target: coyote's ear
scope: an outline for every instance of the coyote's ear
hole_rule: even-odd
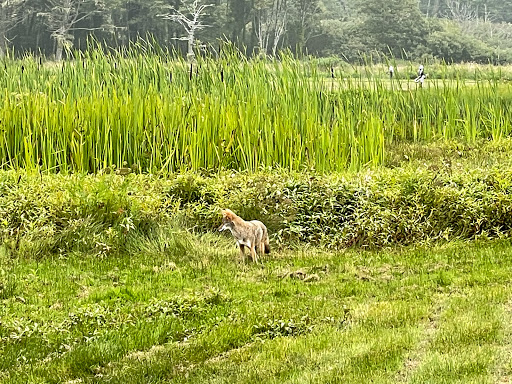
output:
[[[234,218],[234,214],[231,210],[227,209],[223,209],[222,211],[222,215],[224,219],[225,218],[229,220],[232,220]]]

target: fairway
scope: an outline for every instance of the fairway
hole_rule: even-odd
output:
[[[453,243],[431,249],[419,248],[375,252],[359,251],[329,252],[312,248],[305,250],[278,250],[263,259],[263,265],[240,265],[231,237],[219,235],[193,236],[184,232],[167,233],[167,239],[174,247],[163,252],[151,252],[151,247],[116,258],[101,258],[80,254],[37,260],[0,257],[0,275],[4,283],[0,288],[0,355],[0,382],[7,383],[283,383],[507,383],[511,376],[512,331],[511,242],[505,241],[468,244]]]

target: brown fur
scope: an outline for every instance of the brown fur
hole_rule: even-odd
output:
[[[258,262],[258,253],[260,256],[264,253],[270,253],[270,248],[267,228],[262,222],[257,220],[247,221],[244,220],[229,209],[222,210],[222,223],[218,230],[221,231],[228,229],[237,241],[240,248],[240,253],[243,261],[245,262],[245,247],[249,248],[252,261],[256,263]]]

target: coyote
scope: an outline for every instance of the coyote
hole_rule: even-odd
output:
[[[257,264],[258,260],[256,252],[261,255],[264,253],[270,253],[270,248],[268,235],[266,226],[261,222],[257,220],[247,221],[244,220],[229,209],[222,210],[222,224],[218,229],[219,231],[230,230],[240,247],[240,253],[243,261],[245,264],[245,252],[244,247],[249,247],[251,259]]]

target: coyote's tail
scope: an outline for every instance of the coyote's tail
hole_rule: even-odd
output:
[[[264,250],[265,254],[269,254],[270,252],[271,251],[269,241],[267,236],[264,242]]]

